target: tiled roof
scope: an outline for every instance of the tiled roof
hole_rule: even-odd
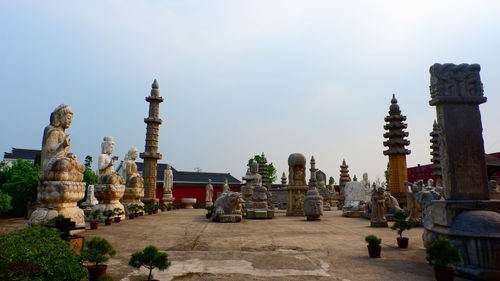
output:
[[[12,152],[5,152],[4,155],[4,160],[7,159],[18,159],[31,160],[35,160],[36,156],[41,153],[41,150],[25,149],[12,148]]]
[[[229,183],[237,184],[241,183],[240,181],[228,173],[199,172],[183,171],[179,171],[172,167],[173,175],[174,182],[193,182],[206,183],[210,178],[213,183],[221,183],[227,178]],[[166,168],[166,164],[158,163],[157,166],[157,181],[163,181],[164,177],[164,171]],[[143,162],[136,162],[139,171],[143,171]]]

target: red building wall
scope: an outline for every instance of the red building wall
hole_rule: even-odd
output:
[[[181,198],[196,198],[198,203],[205,203],[205,195],[206,193],[205,186],[191,186],[185,185],[179,186],[173,185],[173,197],[175,198],[174,203],[181,203]],[[162,186],[158,186],[156,190],[156,197],[161,200],[163,194],[163,190],[164,190]],[[214,187],[214,191],[212,200],[214,203],[217,198],[217,193],[222,192],[222,187]],[[236,192],[240,192],[240,187],[230,187],[230,190]]]

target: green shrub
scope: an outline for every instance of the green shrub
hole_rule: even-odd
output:
[[[102,219],[101,214],[101,210],[95,209],[97,210],[92,211],[89,216],[91,221],[93,222],[97,222],[101,220]]]
[[[87,262],[95,265],[96,266],[109,260],[109,257],[114,256],[116,252],[111,245],[106,239],[99,237],[95,237],[90,240],[85,240],[85,249],[81,253],[82,259]]]
[[[102,213],[105,218],[106,216],[106,219],[108,219],[114,216],[115,216],[116,213],[112,210],[104,210],[106,211],[102,211],[104,212]]]
[[[382,241],[382,239],[377,237],[378,236],[373,235],[369,235],[365,237],[365,241],[372,247],[380,245]]]
[[[113,281],[112,277],[108,274],[107,273],[105,274],[100,276],[97,280],[98,281]]]
[[[39,226],[33,226],[0,235],[0,280],[26,280],[49,281],[66,281],[79,280],[87,276],[87,269],[81,264],[79,256],[69,247],[69,243],[61,239],[59,233],[56,229]]]
[[[215,205],[209,205],[211,206],[206,206],[205,209],[210,213],[214,211],[215,209]]]
[[[398,211],[394,213],[394,223],[391,229],[396,230],[398,230],[398,233],[402,239],[402,234],[404,230],[409,230],[413,227],[412,223],[406,220],[408,218],[408,214],[407,214],[403,211]]]
[[[12,166],[3,167],[0,171],[0,190],[4,193],[8,194],[11,198],[11,204],[12,208],[9,213],[17,217],[26,217],[28,204],[32,204],[36,201],[38,181],[39,167],[38,165],[28,160],[19,159],[12,162]]]
[[[431,245],[427,247],[426,252],[427,256],[426,258],[429,263],[436,267],[445,267],[450,266],[452,262],[457,262],[461,260],[460,255],[457,249],[447,240],[442,238],[438,238],[438,239],[434,241]]]
[[[12,209],[11,202],[12,197],[7,194],[0,191],[0,214],[4,213]]]
[[[152,246],[148,246],[141,252],[133,253],[129,261],[129,265],[136,268],[140,268],[142,266],[149,269],[148,281],[151,280],[152,274],[152,270],[157,267],[161,272],[167,268],[172,264],[168,260],[168,255],[164,253],[160,253],[156,247]]]

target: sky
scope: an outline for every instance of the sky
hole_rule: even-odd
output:
[[[192,171],[198,167],[207,172],[229,172],[238,179],[245,175],[247,159],[263,152],[278,170],[278,179],[287,168],[288,155],[297,152],[316,159],[316,167],[338,180],[341,161],[346,159],[351,176],[367,172],[371,180],[383,179],[387,161],[383,153],[384,120],[394,93],[407,120],[411,154],[407,156],[408,167],[430,163],[430,133],[436,110],[429,105],[429,67],[435,63],[480,63],[481,77],[488,102],[480,106],[486,153],[500,152],[500,78],[500,1],[494,1],[235,1],[153,1],[21,1],[0,0],[0,152],[10,152],[11,148],[40,149],[43,129],[49,122],[50,113],[61,103],[70,104],[74,111],[73,123],[66,132],[71,136],[72,150],[82,162],[87,154],[97,160],[103,137],[112,135],[116,141],[114,154],[121,159],[132,146],[144,151],[146,125],[143,120],[148,115],[148,105],[144,98],[149,95],[153,79],[159,80],[161,95],[165,100],[160,106],[160,116],[164,123],[160,127],[159,150],[163,155],[162,163],[170,163],[178,170]]]

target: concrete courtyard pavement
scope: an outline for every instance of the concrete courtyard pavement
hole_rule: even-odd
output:
[[[97,236],[106,238],[113,246],[117,253],[109,262],[108,273],[116,280],[129,281],[144,280],[148,273],[143,269],[137,270],[127,265],[131,254],[144,248],[150,244],[167,253],[172,264],[170,268],[162,272],[154,270],[154,278],[161,280],[365,280],[433,280],[432,267],[427,264],[421,237],[424,228],[416,228],[404,233],[410,240],[409,249],[398,249],[396,241],[397,233],[389,228],[370,228],[368,220],[361,218],[346,218],[341,216],[341,211],[327,211],[320,221],[307,221],[302,217],[287,217],[283,211],[279,211],[273,220],[245,220],[240,223],[215,223],[205,218],[206,211],[202,209],[183,209],[152,215],[148,215],[109,226],[100,225],[99,230],[88,230],[81,233],[88,239]],[[369,234],[374,234],[382,238],[382,257],[377,259],[369,258],[364,237]]]

